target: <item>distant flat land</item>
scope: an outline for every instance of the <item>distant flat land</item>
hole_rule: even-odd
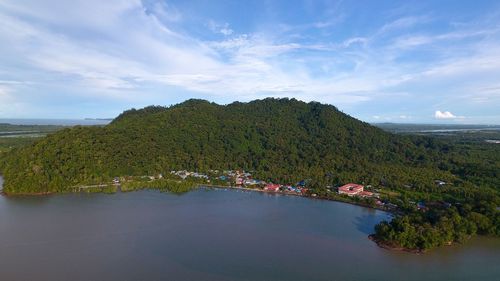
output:
[[[9,137],[18,137],[22,136],[29,137],[38,137],[42,135],[62,129],[65,126],[51,125],[16,125],[5,123],[0,123],[0,138]]]
[[[49,133],[54,132],[60,130],[64,128],[64,126],[48,125],[16,125],[4,123],[0,123],[0,153],[5,152],[11,149],[22,146],[27,145],[44,136]]]
[[[443,139],[457,143],[463,144],[480,143],[484,143],[492,145],[500,144],[500,125],[476,125],[432,124],[409,124],[387,123],[375,123],[373,125],[391,133],[411,135],[418,135],[431,136],[439,139]]]
[[[78,125],[88,126],[93,125],[105,125],[111,121],[108,119],[88,119],[84,120],[70,119],[0,119],[0,153],[2,153],[17,147],[28,145],[48,134],[70,127]]]
[[[414,124],[392,123],[373,123],[372,125],[376,126],[387,131],[395,133],[443,133],[466,132],[489,131],[500,131],[500,125],[481,125],[449,124]]]

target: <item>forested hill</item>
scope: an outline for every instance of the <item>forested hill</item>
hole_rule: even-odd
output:
[[[405,185],[419,191],[434,190],[434,179],[439,179],[459,185],[467,185],[445,168],[447,146],[438,147],[423,140],[415,141],[403,136],[394,135],[355,119],[337,110],[334,106],[321,104],[316,102],[306,103],[292,99],[265,99],[244,103],[238,102],[223,106],[201,100],[191,100],[169,107],[150,106],[143,109],[126,111],[105,127],[74,127],[52,134],[29,146],[11,151],[0,163],[0,170],[5,177],[4,191],[9,193],[50,192],[64,191],[77,184],[106,182],[116,176],[137,175],[151,175],[181,169],[204,171],[211,169],[243,169],[251,171],[261,179],[288,182],[295,182],[302,179],[312,179],[312,186],[321,187],[353,181],[377,186],[398,187]]]

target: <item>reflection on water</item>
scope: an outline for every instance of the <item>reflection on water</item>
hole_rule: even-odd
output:
[[[347,204],[288,196],[274,196],[262,193],[202,189],[179,196],[166,193],[147,191],[109,195],[101,194],[71,194],[36,197],[0,197],[0,280],[423,280],[499,280],[500,272],[497,263],[500,258],[500,244],[498,239],[475,239],[463,246],[447,247],[422,255],[387,251],[379,248],[367,238],[376,223],[389,217],[387,213]]]

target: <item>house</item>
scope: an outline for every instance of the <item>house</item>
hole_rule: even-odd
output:
[[[338,193],[341,194],[345,194],[349,196],[353,196],[358,195],[364,191],[364,186],[362,185],[351,183],[349,183],[338,188]]]
[[[257,180],[253,179],[246,179],[244,182],[245,185],[257,185],[259,182]]]
[[[447,182],[445,182],[441,180],[435,180],[435,184],[441,187],[447,184],[445,183]]]
[[[451,203],[443,201],[429,201],[431,202],[427,202],[427,207],[437,209],[446,209],[451,207],[452,205]]]
[[[418,210],[426,211],[428,209],[425,203],[426,202],[420,201],[416,204]]]
[[[264,189],[265,191],[278,192],[280,188],[280,185],[278,184],[274,184],[270,183],[268,184],[264,187]]]
[[[367,191],[361,191],[361,192],[357,194],[359,196],[364,198],[369,197],[373,197],[374,195],[374,193]]]
[[[193,177],[205,179],[208,179],[208,176],[204,174],[196,172],[194,173],[192,173],[191,176]]]
[[[303,180],[299,182],[295,185],[302,187],[305,187],[307,183],[308,180]]]
[[[242,185],[243,183],[243,178],[237,177],[235,180],[235,184],[238,185]]]
[[[188,171],[184,170],[185,171],[178,171],[174,173],[176,175],[182,178],[182,179],[186,179],[189,175],[190,177],[190,173]]]

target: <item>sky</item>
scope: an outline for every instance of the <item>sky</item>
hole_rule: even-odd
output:
[[[191,98],[205,99],[221,104],[273,97],[286,97],[335,105],[340,110],[366,122],[500,124],[500,1],[472,0],[409,1],[361,0],[354,1],[290,0],[197,0],[0,0],[0,118],[111,118],[127,109],[155,105],[172,105]]]

